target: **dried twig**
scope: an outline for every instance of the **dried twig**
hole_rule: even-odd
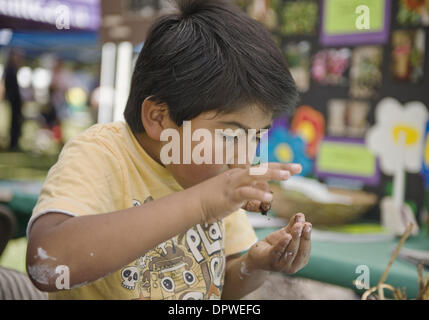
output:
[[[414,226],[411,222],[407,227],[398,244],[395,250],[392,255],[387,267],[386,268],[383,274],[378,283],[378,286],[382,284],[386,280],[389,270],[396,258],[400,251],[400,250],[407,239],[411,233],[412,230]]]
[[[369,289],[363,294],[362,299],[366,299],[369,295],[378,290],[378,298],[384,301],[384,293],[383,289],[386,288],[392,291],[398,298],[406,297],[405,291],[402,292],[399,288],[398,290],[393,287],[389,285],[384,284],[391,266],[393,264],[403,245],[411,233],[414,226],[411,222],[407,227],[400,240],[396,248],[393,253],[387,266],[378,283],[375,287]]]
[[[424,265],[420,264],[418,266],[418,278],[419,290],[418,295],[416,299],[419,300],[429,300],[429,279],[428,277],[424,277],[423,270],[423,266]]]
[[[365,291],[361,298],[362,300],[366,300],[370,297],[374,295],[372,294],[376,292],[378,288],[385,289],[387,289],[393,292],[395,291],[395,288],[392,286],[388,284],[384,284],[384,283],[379,286],[375,286]],[[374,296],[377,298],[379,298],[379,296]]]
[[[394,299],[397,300],[407,300],[406,291],[405,293],[405,288],[395,288],[393,292]]]

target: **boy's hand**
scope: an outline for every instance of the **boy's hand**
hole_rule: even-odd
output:
[[[268,181],[273,180],[287,180],[291,175],[301,173],[301,166],[296,164],[268,163],[265,174],[261,175],[251,175],[248,168],[236,168],[230,169],[219,175],[205,181],[197,185],[201,203],[202,213],[201,222],[210,223],[220,220],[229,214],[239,209],[247,202],[252,200],[256,200],[264,203],[271,202],[273,198],[272,194],[269,190]]]
[[[262,240],[253,245],[248,251],[246,260],[247,268],[251,270],[266,270],[282,272],[292,274],[303,268],[308,262],[311,249],[311,230],[312,226],[310,222],[305,222],[305,217],[303,213],[298,213],[290,219],[289,223],[286,227],[272,233]]]

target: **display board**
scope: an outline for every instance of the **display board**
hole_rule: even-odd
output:
[[[306,0],[299,1],[287,0],[241,0],[237,1],[249,14],[266,25],[283,51],[286,60],[300,92],[299,106],[311,107],[323,115],[326,126],[324,137],[342,140],[357,139],[362,144],[368,131],[376,122],[375,110],[380,101],[387,97],[395,99],[404,105],[416,100],[429,108],[429,57],[428,53],[429,33],[429,1],[385,0],[370,1]],[[365,162],[366,168],[362,168],[364,174],[355,179],[361,181],[371,177],[363,186],[364,190],[377,193],[381,198],[392,193],[392,176],[380,171],[376,181],[374,162]],[[422,208],[425,190],[423,174],[406,172],[405,200],[419,212]],[[326,162],[332,155],[324,153],[321,164],[333,172],[341,167],[348,169],[340,162],[338,168]],[[323,175],[317,175],[318,152],[315,153],[313,175],[324,181],[329,174],[322,169]],[[379,208],[375,207],[369,216],[378,217]],[[287,117],[288,124],[293,122],[293,115]],[[368,150],[362,149],[362,157]],[[338,176],[345,176],[342,171]],[[370,29],[365,29],[367,23]],[[372,158],[367,154],[367,160]]]

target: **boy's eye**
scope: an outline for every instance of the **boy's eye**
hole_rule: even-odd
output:
[[[239,137],[237,136],[228,136],[224,135],[224,139],[225,137],[226,141],[228,141],[232,142],[233,141],[238,140]],[[253,139],[254,142],[255,140],[258,144],[260,142],[261,138],[260,136],[254,136]]]

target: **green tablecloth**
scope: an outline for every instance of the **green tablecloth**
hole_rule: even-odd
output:
[[[392,252],[400,239],[389,241],[385,241],[361,243],[319,241],[313,240],[311,253],[308,265],[298,272],[296,276],[303,277],[334,284],[350,288],[361,294],[366,290],[358,290],[353,283],[361,273],[356,273],[356,268],[360,265],[364,265],[368,266],[370,273],[369,279],[371,288],[377,284],[389,262]],[[385,282],[395,287],[406,287],[407,298],[415,298],[418,292],[417,275],[417,270],[416,265],[397,258],[391,268]],[[429,250],[429,236],[422,231],[418,236],[410,238],[405,243],[404,247],[423,250]],[[271,228],[256,229],[257,237],[261,239],[277,229]]]

